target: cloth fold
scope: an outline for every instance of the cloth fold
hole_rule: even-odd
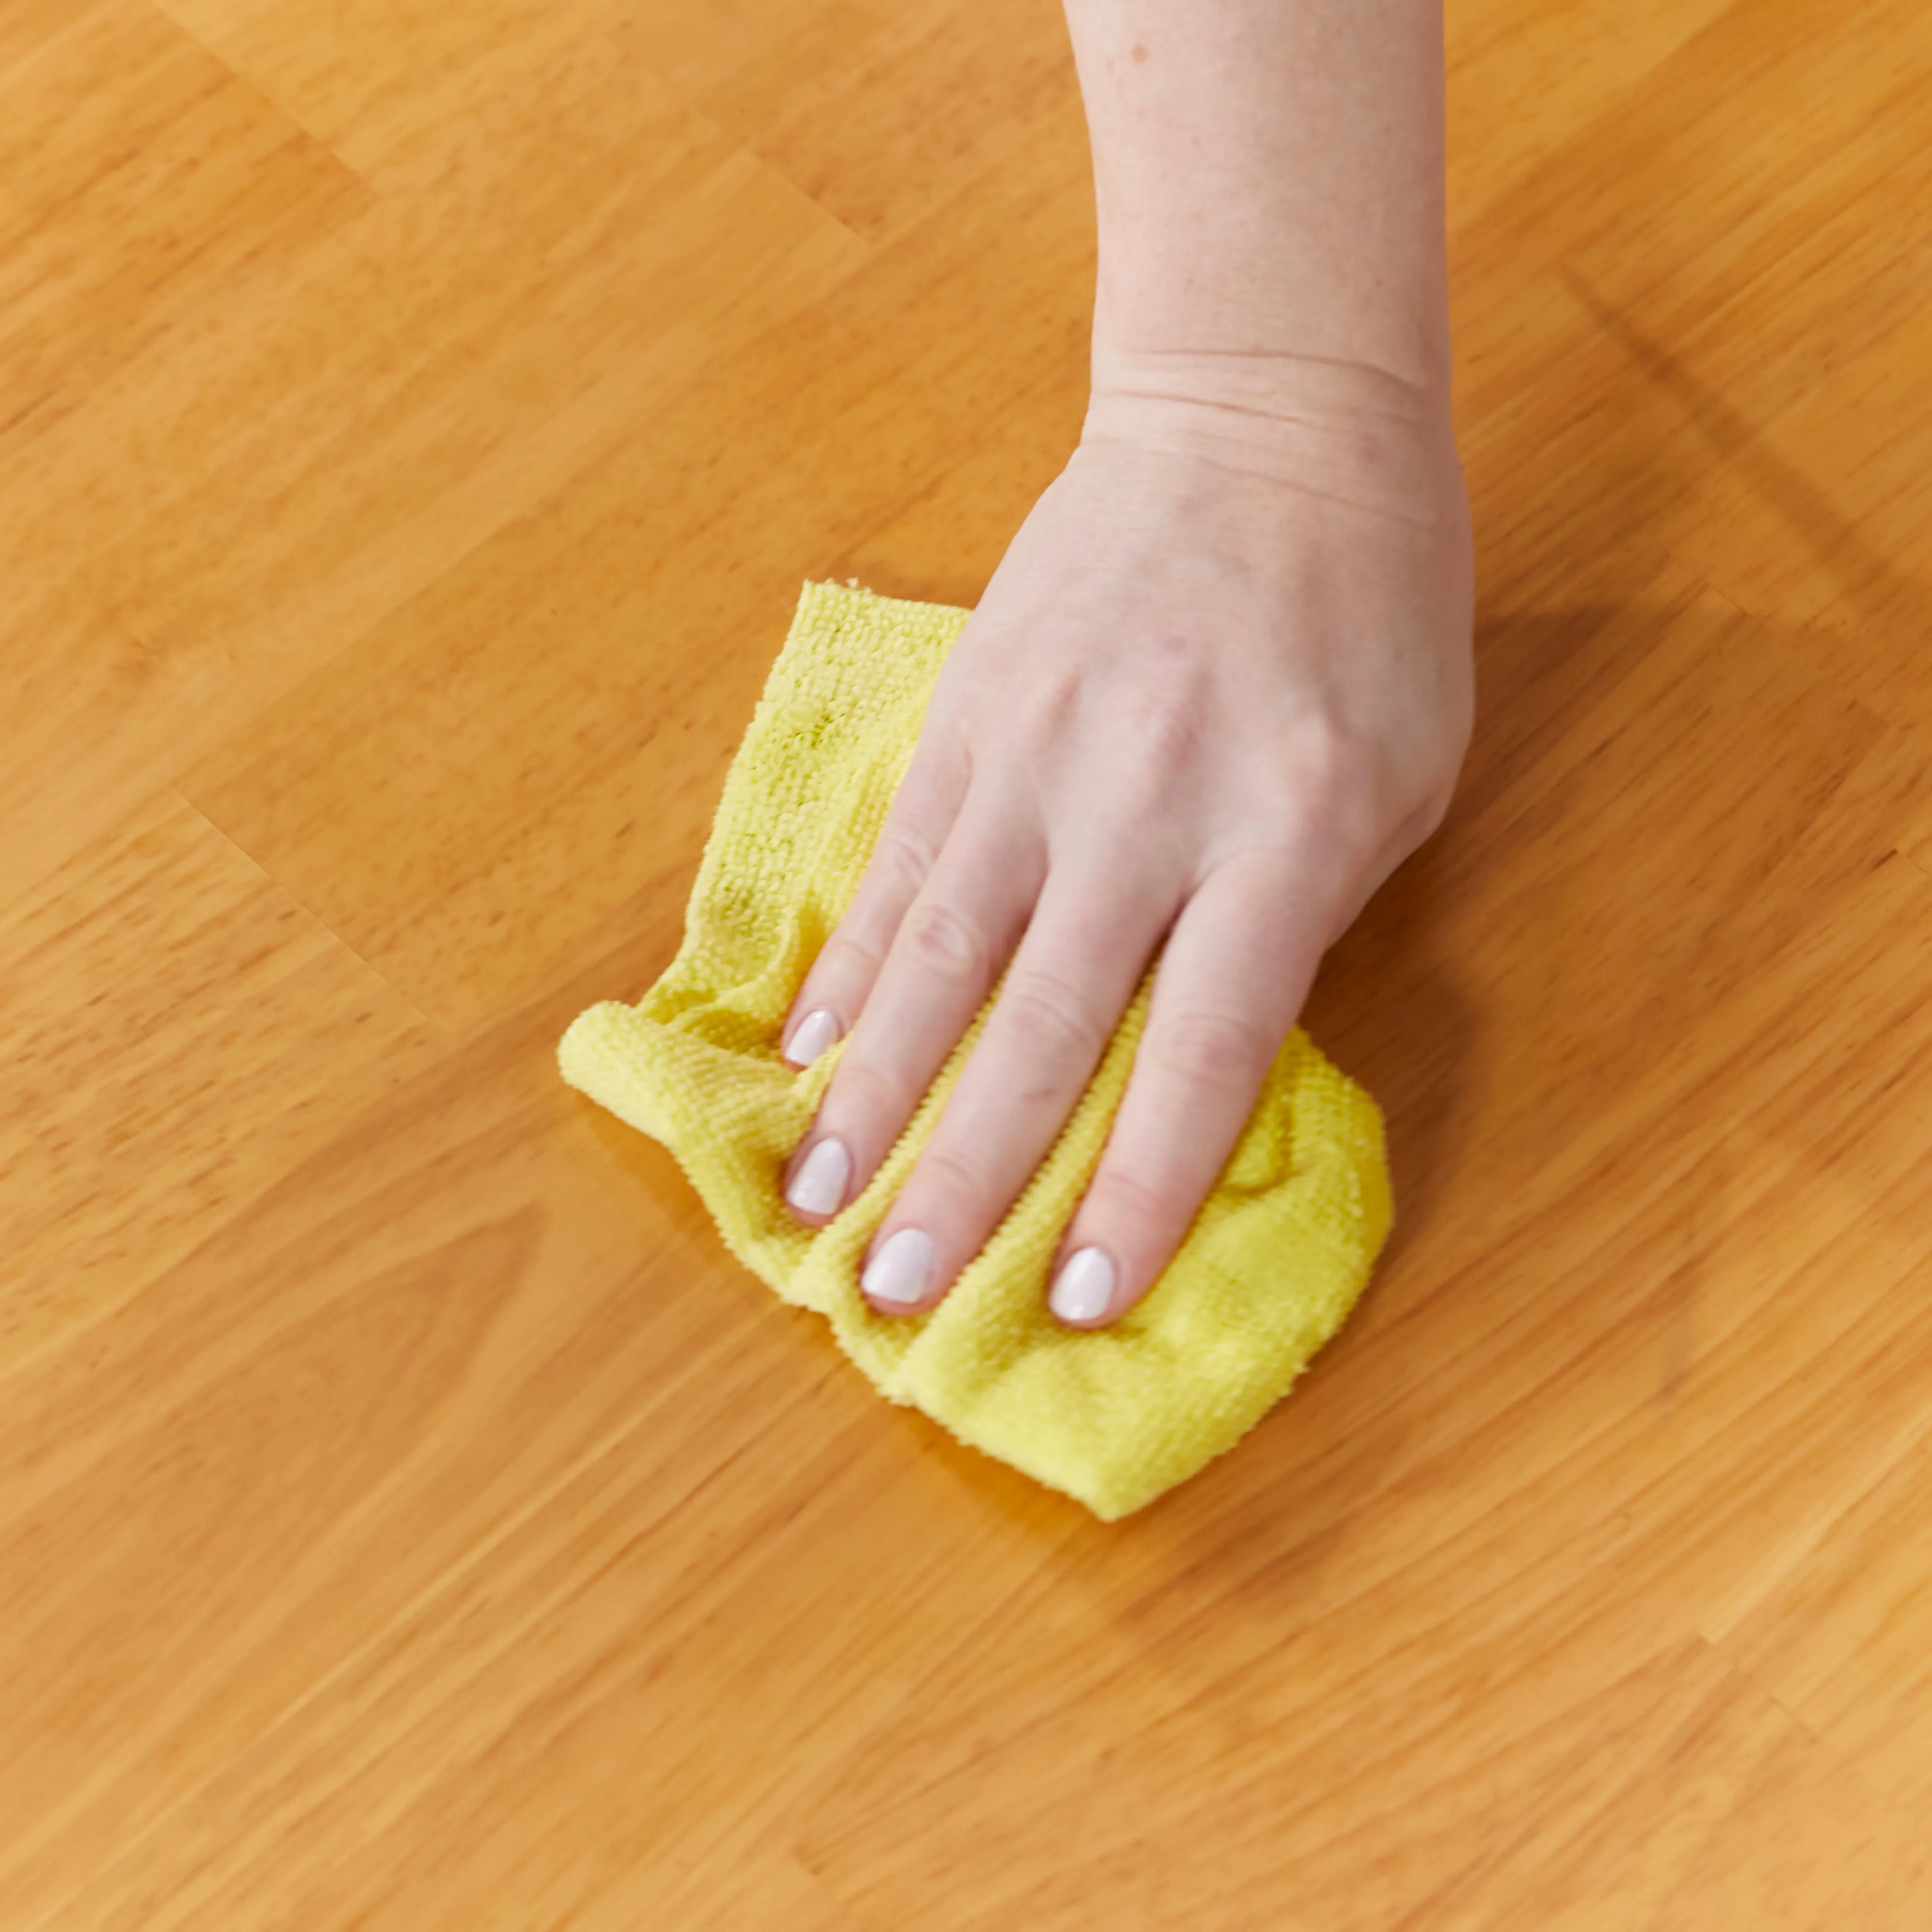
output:
[[[1025,1190],[934,1310],[916,1318],[876,1316],[857,1289],[859,1261],[924,1146],[1004,986],[1004,973],[872,1180],[830,1224],[814,1230],[794,1222],[779,1192],[783,1166],[811,1124],[847,1042],[841,1040],[802,1071],[782,1059],[780,1029],[808,970],[855,892],[917,738],[937,671],[970,614],[965,608],[889,598],[850,584],[808,582],[724,785],[674,961],[639,1000],[596,1004],[571,1023],[557,1050],[564,1079],[674,1154],[735,1257],[786,1300],[824,1316],[839,1346],[890,1400],[916,1406],[956,1436],[1114,1520],[1140,1508],[1234,1444],[1280,1397],[1354,1306],[1388,1232],[1393,1211],[1380,1109],[1296,1027],[1280,1047],[1241,1134],[1172,1262],[1136,1306],[1103,1330],[1068,1330],[1046,1309],[1047,1270],[1059,1238],[1096,1167],[1129,1076],[1160,958],[1151,960],[1083,1096]]]

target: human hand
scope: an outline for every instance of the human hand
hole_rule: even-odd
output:
[[[1156,946],[1165,942],[1142,1037],[1103,1156],[1054,1256],[1051,1306],[1064,1322],[1089,1328],[1117,1318],[1159,1279],[1224,1166],[1328,946],[1445,813],[1472,725],[1472,543],[1461,470],[1447,429],[1342,415],[1282,442],[1278,427],[1161,398],[1096,398],[1081,446],[1028,515],[939,670],[918,741],[854,898],[808,972],[785,1024],[786,1058],[802,1065],[848,1030],[853,1035],[784,1180],[796,1218],[823,1226],[867,1184],[1010,961],[1010,976],[922,1153],[868,1248],[862,1286],[878,1313],[922,1313],[934,1306],[1004,1217],[1071,1113]]]

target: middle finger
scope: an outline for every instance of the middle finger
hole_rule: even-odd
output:
[[[1131,892],[1132,868],[1053,872],[1000,997],[919,1160],[871,1243],[862,1272],[861,1288],[878,1312],[921,1314],[936,1304],[1018,1198],[1076,1106],[1158,942],[1172,908],[1147,884]]]

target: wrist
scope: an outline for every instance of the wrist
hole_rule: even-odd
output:
[[[1096,326],[1090,393],[1080,440],[1114,440],[1208,460],[1431,526],[1460,518],[1465,500],[1461,466],[1454,442],[1446,356],[1440,379],[1414,382],[1372,363],[1328,356],[1214,350],[1123,350],[1106,341]]]

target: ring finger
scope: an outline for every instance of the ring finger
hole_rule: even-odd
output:
[[[1172,902],[1154,892],[1153,874],[1144,872],[1138,890],[1123,884],[1135,875],[1124,864],[1098,870],[1052,873],[995,1007],[914,1170],[873,1239],[861,1276],[866,1297],[881,1313],[922,1313],[940,1300],[962,1268],[979,1252],[1030,1179],[1077,1104],[1160,936]]]

